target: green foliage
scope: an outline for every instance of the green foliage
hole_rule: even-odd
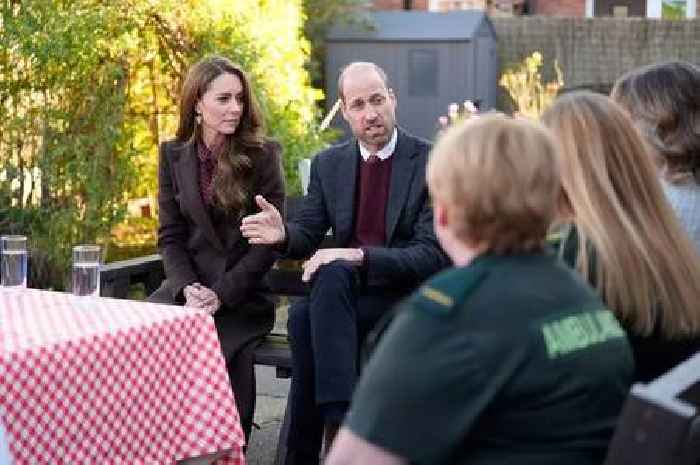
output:
[[[239,60],[249,71],[260,91],[260,102],[265,114],[269,131],[283,142],[288,193],[300,194],[301,190],[297,169],[299,160],[311,156],[327,143],[330,134],[322,134],[318,128],[319,112],[315,102],[323,98],[323,92],[309,86],[309,76],[304,67],[309,55],[309,44],[302,36],[303,17],[300,1],[280,0],[270,0],[264,1],[249,0],[235,2],[233,17],[238,18],[238,25],[227,19],[230,29],[251,38],[251,44],[255,46],[250,56],[258,56],[257,60],[246,62]]]
[[[686,15],[686,1],[670,0],[664,0],[662,4],[662,19],[671,19],[676,20],[681,19],[685,19]]]
[[[111,245],[105,258],[106,262],[118,261],[140,256],[148,255],[154,253],[154,240],[158,225],[157,218],[133,217],[129,217],[125,221],[121,222],[112,229]]]
[[[248,70],[266,117],[269,133],[280,141],[285,149],[285,169],[290,193],[300,191],[296,170],[298,159],[311,155],[326,143],[317,126],[318,115],[315,103],[323,95],[311,87],[304,65],[309,53],[309,44],[301,35],[303,19],[300,0],[115,0],[108,2],[97,0],[0,0],[2,15],[0,19],[0,232],[13,231],[29,234],[31,246],[42,259],[41,276],[35,276],[35,285],[62,289],[72,243],[96,242],[111,246],[113,226],[123,220],[128,197],[156,197],[157,144],[175,134],[178,91],[188,67],[209,52],[228,56]]]
[[[45,0],[18,3],[5,0],[2,5],[2,28],[0,42],[0,175],[3,180],[0,190],[0,213],[6,222],[30,236],[33,248],[43,250],[48,262],[60,267],[66,267],[71,244],[94,241],[105,236],[112,224],[122,217],[120,205],[132,179],[129,160],[133,153],[129,143],[132,134],[123,127],[127,66],[122,57],[113,55],[108,45],[112,37],[125,33],[132,25],[108,20],[112,13],[98,2],[85,2],[81,5]],[[47,283],[60,288],[63,282]]]

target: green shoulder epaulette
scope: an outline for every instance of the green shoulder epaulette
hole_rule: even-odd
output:
[[[469,268],[447,270],[439,274],[418,289],[411,302],[412,306],[418,311],[434,315],[448,315],[475,290],[488,272],[483,269],[473,270]]]
[[[559,231],[551,233],[546,236],[546,243],[551,247],[556,250],[558,250],[566,236],[564,232]]]

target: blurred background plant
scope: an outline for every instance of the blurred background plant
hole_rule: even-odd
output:
[[[438,119],[438,131],[442,131],[446,129],[451,125],[464,120],[477,116],[479,109],[478,101],[476,104],[470,100],[466,100],[460,105],[456,103],[451,103],[448,107],[447,115],[440,116]]]
[[[525,58],[522,62],[507,68],[499,80],[499,85],[505,88],[513,102],[515,114],[535,119],[539,118],[542,113],[554,100],[564,84],[563,74],[556,60],[553,65],[555,76],[554,81],[543,82],[541,71],[544,65],[543,55],[539,52],[535,52]]]
[[[189,66],[206,54],[215,53],[230,57],[249,71],[267,120],[269,134],[279,140],[284,148],[284,162],[288,192],[299,193],[296,164],[325,145],[334,134],[318,131],[320,90],[312,88],[306,66],[309,56],[309,43],[303,36],[303,0],[118,0],[30,1],[0,0],[0,232],[24,233],[31,238],[30,286],[63,289],[73,243],[103,243],[108,260],[154,252],[156,219],[126,219],[128,199],[149,199],[155,204],[158,143],[173,136],[177,124],[176,107],[180,85]]]

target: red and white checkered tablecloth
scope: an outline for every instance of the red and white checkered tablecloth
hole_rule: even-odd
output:
[[[9,291],[0,289],[0,411],[15,465],[171,465],[177,460],[227,450],[232,453],[218,461],[218,465],[245,464],[242,449],[244,438],[213,321],[209,315],[187,308],[105,298],[77,297],[67,294],[35,290]]]

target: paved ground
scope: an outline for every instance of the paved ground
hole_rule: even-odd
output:
[[[253,430],[250,446],[248,450],[247,463],[251,465],[274,465],[275,453],[279,431],[283,417],[290,383],[289,379],[275,379],[275,367],[256,366],[257,392],[255,422],[260,426],[260,430]],[[280,308],[277,313],[277,319],[274,332],[286,332],[286,308]]]
[[[275,367],[268,367],[256,366],[257,386],[258,390],[255,419],[255,423],[262,429],[253,431],[247,459],[249,465],[273,465],[279,431],[284,413],[289,386],[289,380],[279,380],[275,378]]]

